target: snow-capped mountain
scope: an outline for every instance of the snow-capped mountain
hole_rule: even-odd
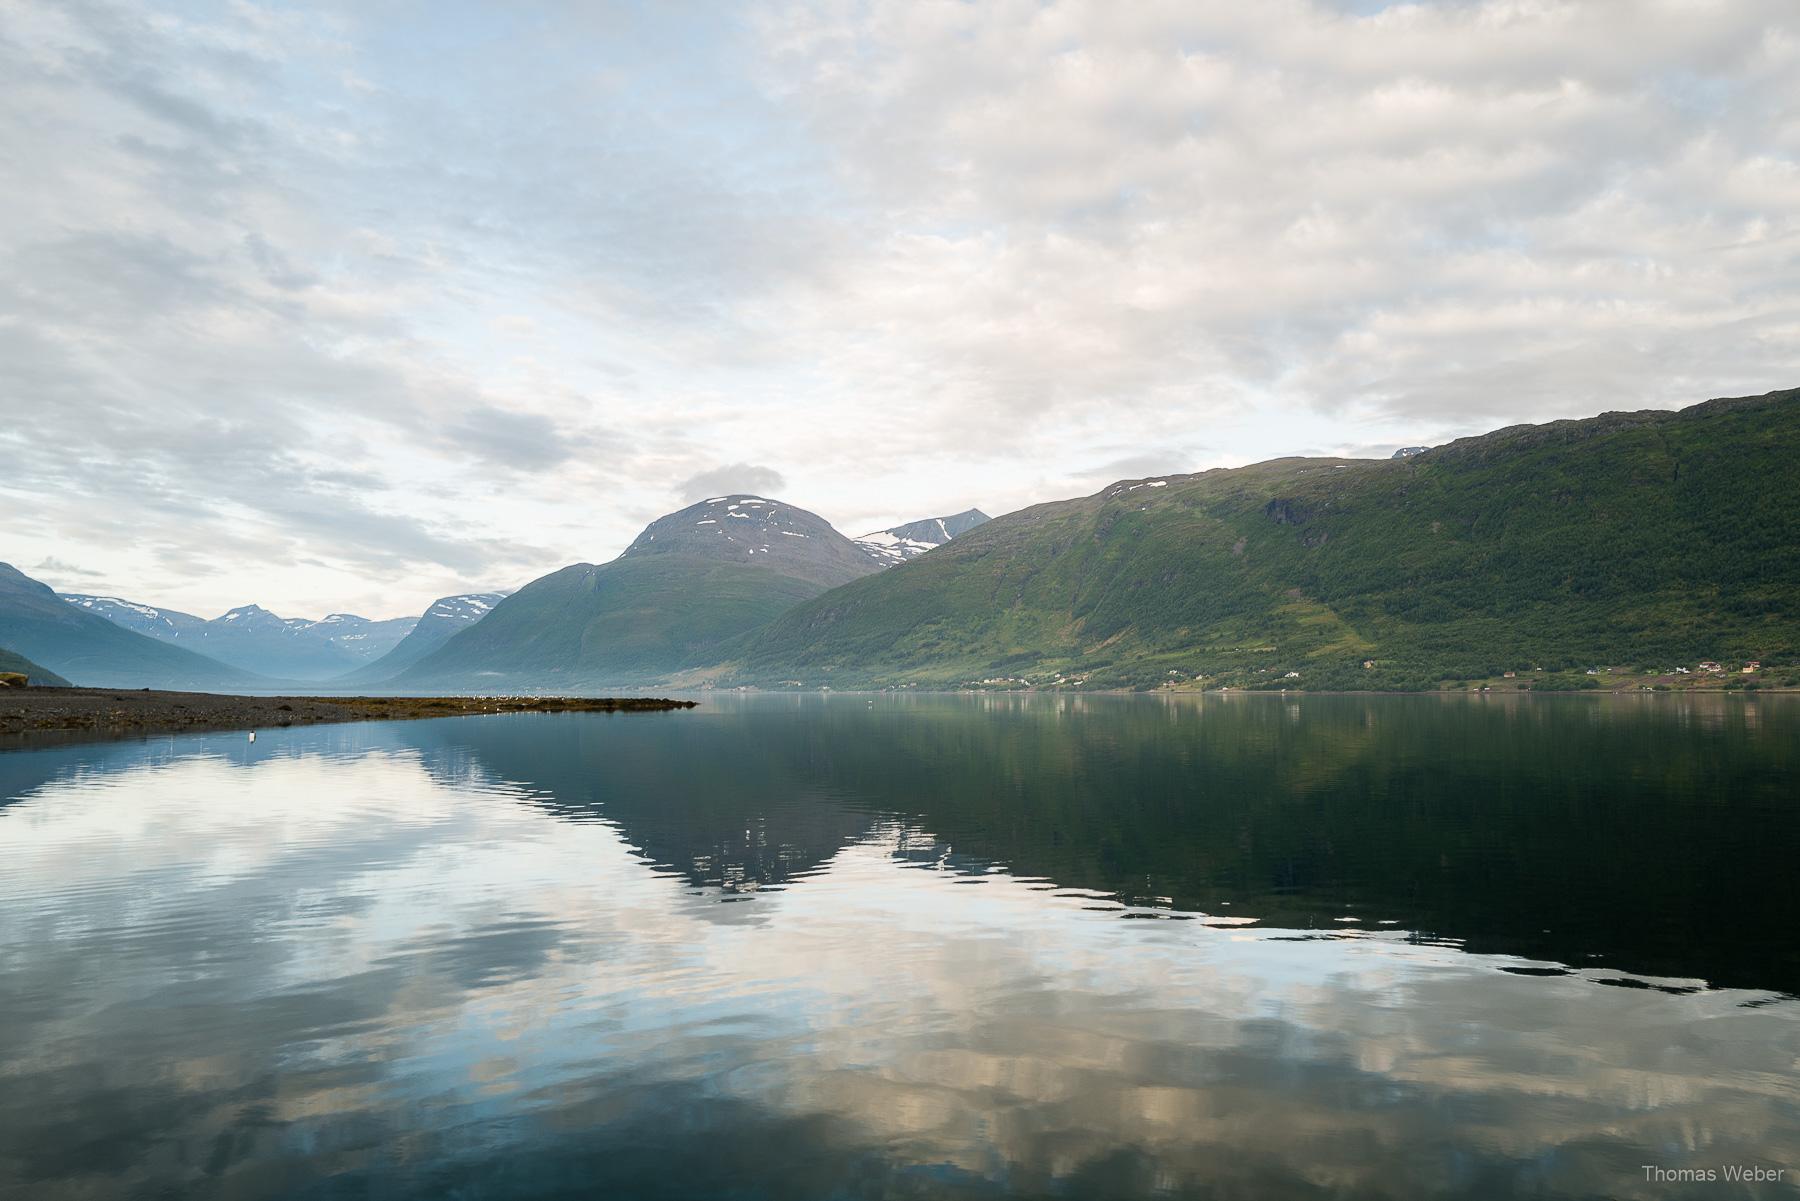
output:
[[[418,618],[375,620],[340,612],[318,620],[283,618],[255,604],[239,606],[210,621],[189,614],[114,597],[62,593],[63,600],[138,633],[202,653],[231,666],[279,679],[314,680],[340,675],[382,657],[410,633]]]
[[[925,519],[866,534],[856,539],[856,544],[869,556],[884,567],[906,561],[945,543],[991,519],[976,508],[951,516]]]
[[[342,682],[349,685],[369,685],[389,679],[439,647],[451,637],[486,616],[509,593],[503,592],[450,595],[436,600],[416,622],[412,630],[383,656],[345,677]]]
[[[912,559],[990,520],[978,510],[915,521],[848,540],[820,516],[781,501],[743,493],[710,498],[652,522],[612,565],[575,565],[613,584],[628,580],[668,616],[696,599],[712,605],[706,616],[721,630],[737,632],[804,597]],[[525,625],[565,622],[559,611],[532,609],[549,585],[537,580],[529,597],[501,606],[510,596],[498,591],[440,597],[420,617],[378,621],[338,612],[317,620],[286,618],[255,604],[239,606],[212,620],[112,596],[63,594],[69,604],[161,642],[177,644],[233,667],[278,681],[332,681],[334,686],[365,687],[385,683],[409,671],[498,609],[516,626],[527,609],[535,615]],[[771,580],[733,578],[728,590],[708,573],[707,563],[741,564],[768,571]],[[716,633],[711,625],[676,636],[658,627],[657,639],[685,646]],[[727,603],[745,602],[741,614]]]
[[[618,558],[624,560],[656,555],[682,555],[768,567],[792,577],[834,586],[872,572],[867,556],[851,541],[816,514],[788,503],[745,494],[735,494],[705,500],[651,522]]]
[[[458,627],[477,621],[493,608],[508,593],[502,592],[463,594],[441,598],[433,603],[419,620],[415,630],[430,624],[446,624]]]
[[[336,613],[319,620],[284,618],[255,604],[236,607],[220,617],[179,635],[178,642],[229,663],[275,677],[307,680],[329,678],[375,660],[389,651],[412,630],[417,618],[374,620],[353,614]]]
[[[390,651],[416,627],[419,619],[411,617],[379,620],[343,613],[333,613],[316,622],[299,622],[296,628],[312,636],[321,638],[361,662],[371,662]]]
[[[675,674],[691,662],[707,663],[721,646],[755,630],[804,600],[882,570],[867,554],[818,515],[780,500],[732,493],[698,502],[654,521],[616,558],[606,563],[576,563],[533,580],[390,682],[405,689],[629,687]]]
[[[205,619],[184,612],[132,602],[121,598],[86,594],[59,593],[65,601],[103,617],[124,628],[165,641],[175,641],[178,634],[206,625]]]
[[[285,619],[255,604],[234,607],[218,618],[202,624],[216,627],[219,631],[229,630],[237,633],[254,632],[273,634],[291,633],[313,624],[300,619]]]
[[[0,645],[62,678],[84,686],[182,688],[217,690],[243,689],[265,683],[257,677],[139,632],[106,616],[109,609],[134,622],[158,627],[158,610],[109,597],[85,597],[94,604],[68,603],[43,582],[30,578],[8,564],[0,563]]]

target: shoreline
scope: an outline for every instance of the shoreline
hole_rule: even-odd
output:
[[[306,725],[519,713],[602,713],[678,711],[698,707],[699,700],[676,697],[594,697],[511,695],[401,696],[249,695],[150,690],[36,687],[0,690],[0,750],[43,742],[278,728]],[[1039,696],[1284,697],[1293,701],[1306,696],[1456,696],[1480,699],[1526,697],[1742,697],[1795,695],[1800,689],[1767,686],[1755,690],[1699,687],[1542,690],[1526,688],[1399,690],[1199,689],[789,689],[703,690],[722,697],[832,695],[859,696]]]
[[[1023,695],[1046,696],[1308,696],[1588,696],[1759,696],[1800,694],[1800,687],[1761,685],[1755,688],[1695,687],[1544,688],[1540,689],[1511,687],[1411,689],[1258,689],[1233,687],[1211,688],[985,688],[951,687],[937,688],[851,687],[682,689],[677,692],[713,696],[800,696],[824,694],[865,697],[920,695],[1000,696]]]
[[[104,736],[261,729],[374,720],[411,720],[450,716],[532,712],[657,712],[696,708],[698,701],[661,698],[486,696],[391,697],[271,695],[261,696],[146,690],[37,687],[0,690],[0,736],[15,744],[39,735],[90,734]]]

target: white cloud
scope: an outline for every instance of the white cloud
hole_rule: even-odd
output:
[[[886,203],[872,251],[846,287],[795,302],[829,332],[853,324],[894,331],[880,350],[906,362],[955,366],[965,385],[954,403],[1041,423],[1061,409],[1177,407],[1204,421],[1235,399],[1349,419],[1392,413],[1464,426],[1627,404],[1670,404],[1791,383],[1799,355],[1792,341],[1799,176],[1792,154],[1796,14],[1791,6],[1753,3],[1598,5],[1544,2],[1398,6],[1358,20],[1313,4],[1114,6],[1066,0],[1056,4],[816,6],[768,23],[780,79],[838,147],[845,172]]]
[[[676,491],[685,505],[713,496],[744,493],[760,495],[779,494],[786,488],[786,481],[780,472],[767,467],[744,463],[732,463],[697,473],[677,486]]]
[[[1800,17],[1786,0],[1396,4],[870,0],[764,4],[740,25],[625,5],[434,6],[428,26],[408,9],[189,10],[0,0],[0,190],[0,448],[9,460],[7,558],[106,564],[113,590],[207,612],[252,598],[286,611],[407,612],[452,589],[609,556],[691,481],[723,464],[760,464],[793,500],[852,530],[978,505],[994,513],[1089,486],[1097,464],[1150,459],[1173,471],[1297,452],[1427,441],[1516,421],[1685,402],[1794,384],[1800,367]]]

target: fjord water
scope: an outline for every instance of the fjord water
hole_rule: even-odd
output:
[[[1790,1196],[1800,1167],[1800,704],[1782,697],[815,697],[712,697],[692,713],[498,716],[16,749],[0,753],[0,1196],[244,1198],[1434,1196]],[[1778,1183],[1646,1181],[1645,1168],[1784,1168]]]

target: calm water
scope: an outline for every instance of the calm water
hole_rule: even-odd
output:
[[[838,698],[715,699],[691,714],[499,716],[0,752],[0,1195],[8,1198],[1057,1197],[1794,1196],[1800,1158],[1800,703],[1782,698]],[[1779,1184],[1646,1182],[1643,1165],[1716,1171],[1731,1163],[1786,1170]]]

